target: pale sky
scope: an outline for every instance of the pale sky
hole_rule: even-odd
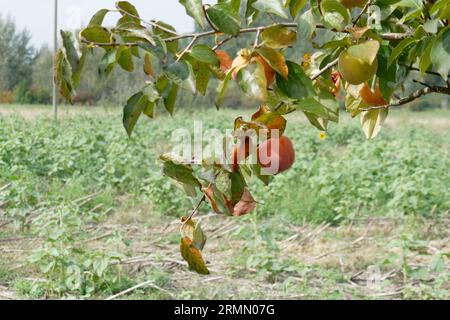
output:
[[[27,28],[32,36],[32,43],[37,46],[44,44],[52,45],[53,33],[53,6],[54,0],[0,0],[0,14],[3,16],[9,15],[15,19],[17,26],[21,29]],[[130,2],[134,4],[142,17],[149,20],[154,19],[158,19],[173,25],[179,31],[183,32],[192,31],[194,27],[193,20],[185,14],[185,10],[183,6],[179,4],[178,0],[131,0]],[[79,28],[86,25],[89,21],[91,16],[100,9],[106,8],[110,9],[114,9],[116,0],[59,0],[59,29],[70,29]],[[110,18],[105,20],[106,24],[114,22],[114,14],[110,13]],[[204,3],[215,3],[215,1],[204,1]]]

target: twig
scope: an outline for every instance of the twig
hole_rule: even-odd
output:
[[[254,49],[258,47],[260,34],[261,34],[261,29],[258,29],[258,31],[256,33],[255,39],[253,47]]]
[[[233,39],[234,37],[235,36],[231,36],[229,37],[228,37],[224,39],[217,43],[216,44],[212,49],[214,51],[216,50],[221,46],[227,42]]]
[[[177,59],[176,62],[180,62],[179,61],[184,55],[185,54],[190,50],[196,41],[197,39],[197,37],[194,37],[188,45],[181,53],[182,54],[179,54]]]
[[[399,106],[404,105],[417,99],[425,95],[433,93],[438,93],[450,95],[450,87],[425,87],[414,92],[408,96],[404,98],[398,100],[386,105],[375,106],[367,107],[369,108],[359,109],[362,111],[368,111],[382,109]]]
[[[420,69],[410,66],[403,64],[398,64],[401,66],[407,67],[409,69],[413,71],[415,71],[420,72]],[[442,78],[441,74],[438,73],[433,71],[425,71],[426,74],[434,75],[439,77]],[[450,74],[447,76],[450,77]]]
[[[337,65],[339,59],[338,58],[329,63],[322,69],[318,71],[315,75],[311,77],[311,80],[315,80],[329,69]]]
[[[153,281],[145,281],[147,282],[143,282],[130,288],[120,292],[107,298],[106,300],[113,300],[117,298],[127,294],[133,291],[143,287],[151,287],[158,290],[163,292],[170,296],[170,297],[174,299],[176,298],[173,294],[166,290],[154,284]]]
[[[185,224],[193,218],[198,211],[198,210],[201,205],[206,199],[206,195],[203,195],[201,199],[199,201],[196,206],[185,221],[184,220],[183,225]]]
[[[372,0],[369,0],[363,8],[359,14],[356,18],[353,23],[353,27],[355,27],[358,22],[361,18],[362,16],[365,12],[372,4]]]

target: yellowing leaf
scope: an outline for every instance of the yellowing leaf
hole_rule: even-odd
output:
[[[205,236],[203,231],[200,226],[199,222],[193,219],[188,220],[187,222],[187,217],[182,217],[181,221],[182,221],[183,224],[181,228],[181,233],[183,238],[185,237],[189,238],[192,242],[192,245],[199,250],[203,249],[206,242],[206,236]]]
[[[279,26],[275,26],[269,28],[262,32],[262,37],[266,46],[276,49],[281,48],[285,48],[296,43],[297,35],[295,31],[293,31],[287,27]]]
[[[239,85],[244,93],[251,97],[263,102],[267,101],[267,80],[265,76],[264,68],[260,62],[256,61],[251,63],[245,68],[240,70],[238,74],[237,78]]]
[[[387,117],[389,109],[387,108],[381,108],[383,109],[378,109],[367,111],[361,112],[361,123],[362,129],[367,139],[371,139],[376,137],[379,133],[384,122]]]
[[[183,258],[188,264],[190,269],[197,272],[197,273],[205,275],[209,274],[209,270],[207,268],[200,251],[192,245],[192,241],[186,237],[181,238],[180,251]]]
[[[257,51],[262,58],[268,63],[270,67],[285,78],[289,77],[288,76],[288,69],[285,58],[280,52],[275,50],[276,49],[265,47],[263,47],[257,50]]]

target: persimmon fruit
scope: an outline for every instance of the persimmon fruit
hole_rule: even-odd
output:
[[[264,168],[270,168],[277,170],[272,174],[277,174],[285,171],[289,169],[293,164],[295,160],[295,152],[293,144],[289,138],[285,136],[278,138],[272,138],[267,140],[263,142],[259,145],[257,150],[258,154],[258,163]],[[274,150],[274,145],[276,146],[278,143],[278,150]]]
[[[343,51],[339,57],[338,64],[338,68],[342,78],[350,84],[354,85],[358,85],[363,83],[373,77],[376,72],[378,67],[378,62],[376,57],[371,64],[358,58],[353,56],[346,51]]]

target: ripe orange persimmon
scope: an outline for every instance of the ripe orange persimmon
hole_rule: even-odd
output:
[[[290,139],[284,136],[278,138],[272,138],[265,141],[261,143],[258,147],[258,162],[263,168],[267,168],[275,170],[274,174],[280,173],[285,171],[289,169],[293,164],[295,160],[295,153],[293,145]],[[273,149],[275,144],[275,147],[278,143],[278,150]]]
[[[364,102],[369,106],[378,106],[387,105],[388,103],[383,97],[381,94],[378,83],[376,84],[375,88],[375,92],[372,92],[372,91],[368,83],[366,81],[360,91],[360,95],[363,101]]]
[[[228,53],[222,50],[216,50],[215,52],[220,62],[220,67],[222,71],[226,73],[232,66],[233,61],[232,60]]]

